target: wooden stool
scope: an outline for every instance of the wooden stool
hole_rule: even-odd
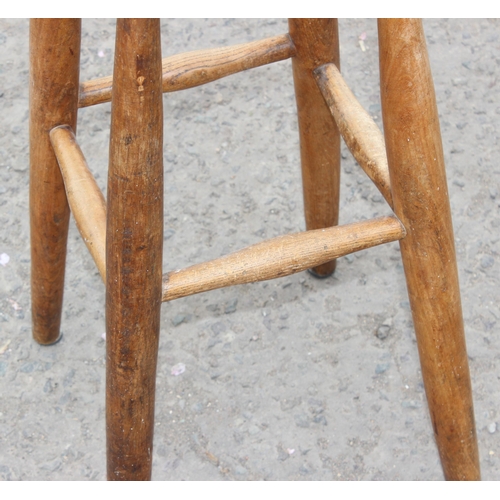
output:
[[[270,279],[309,269],[317,276],[328,276],[334,271],[336,258],[369,247],[400,239],[400,243],[428,404],[445,477],[454,480],[478,480],[480,476],[477,445],[450,210],[437,109],[422,24],[419,20],[378,20],[382,110],[385,138],[340,77],[337,21],[333,19],[290,19],[288,34],[237,46],[189,53],[161,59],[159,20],[153,19],[124,19],[117,22],[114,76],[79,84],[80,19],[37,19],[30,24],[30,185],[33,336],[38,343],[51,344],[59,339],[67,237],[70,210],[106,284],[106,412],[108,479],[146,480],[151,478],[155,385],[161,302],[226,286]],[[292,57],[299,121],[306,232],[274,238],[216,260],[162,275],[163,211],[163,138],[162,93],[197,86],[240,71]],[[340,134],[355,157],[396,214],[338,227],[340,155]],[[107,203],[98,189],[75,139],[77,108],[112,101],[112,113]]]

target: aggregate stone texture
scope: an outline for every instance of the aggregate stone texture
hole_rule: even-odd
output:
[[[320,281],[306,272],[271,281],[216,290],[163,304],[158,365],[153,480],[443,480],[425,397],[399,249],[397,242],[340,258],[334,276]],[[0,19],[0,401],[0,478],[4,480],[105,480],[105,288],[72,219],[70,227],[61,342],[44,348],[31,339],[29,222],[28,217],[28,93],[29,89],[28,20]],[[247,71],[197,88],[164,95],[165,236],[164,272],[212,259],[271,237],[304,230],[298,134],[290,60]],[[472,19],[424,20],[439,109],[455,234],[483,480],[500,480],[500,145],[500,20]],[[236,44],[288,32],[285,19],[179,19],[162,21],[163,57],[190,50]],[[342,74],[364,107],[381,127],[376,21],[371,19],[340,20]],[[388,206],[342,144],[341,224],[391,213]],[[101,189],[106,192],[110,116],[110,103],[80,110],[77,138]],[[83,20],[81,81],[112,74],[115,20]]]

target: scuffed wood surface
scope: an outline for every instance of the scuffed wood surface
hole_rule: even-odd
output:
[[[452,223],[439,121],[434,88],[421,19],[381,19],[378,23],[382,111],[395,212],[407,229],[407,237],[401,241],[402,256],[429,410],[445,476],[449,480],[480,480],[480,472],[469,369],[466,348]]]
[[[150,480],[152,467],[156,370],[160,323],[162,275],[163,217],[163,109],[162,105],[160,23],[158,19],[118,19],[117,26],[111,122],[107,204],[106,257],[106,408],[107,474],[108,480]]]
[[[163,92],[172,92],[198,86],[242,71],[290,58],[295,54],[295,49],[288,34],[285,34],[253,42],[226,47],[188,52],[164,58],[162,62],[162,86]],[[110,101],[111,97],[113,81],[112,75],[82,83],[80,87],[79,107],[85,107]]]
[[[377,187],[391,207],[393,206],[388,165],[383,134],[370,116],[363,108],[347,85],[335,64],[326,64],[316,69],[315,73],[319,87],[346,144],[356,160]]]
[[[104,197],[88,167],[82,152],[70,127],[63,125],[51,130],[50,137],[64,181],[68,201],[78,229],[97,266],[100,274],[104,281],[106,276],[105,261],[106,219],[106,203]]]
[[[70,213],[62,177],[49,138],[49,131],[57,125],[68,124],[75,130],[77,122],[81,25],[80,19],[32,19],[30,24],[30,211],[31,255],[31,286],[33,330],[33,338],[41,344],[51,344],[59,339],[64,285],[67,238]]]
[[[313,72],[319,65],[330,63],[340,66],[338,23],[338,19],[289,19],[289,32],[296,49],[296,54],[292,59],[292,66],[297,109],[300,143],[302,181],[306,229],[311,230],[334,226],[338,224],[339,216],[340,166],[340,134],[328,108],[316,83]],[[311,270],[315,276],[324,277],[331,275],[335,269],[335,261],[331,261]]]
[[[162,301],[166,301],[222,287],[268,280],[296,273],[319,265],[350,253],[403,238],[405,234],[405,229],[396,217],[381,217],[375,219],[339,226],[277,237],[251,246],[238,252],[207,262],[169,273],[164,276]]]
[[[293,274],[321,264],[356,251],[403,238],[406,231],[396,217],[382,217],[376,219],[323,229],[281,236],[251,246],[226,256],[163,275],[163,286],[162,301],[167,301],[223,287],[268,280]],[[105,253],[104,246],[106,227],[106,203],[70,131],[65,127],[59,127],[51,132],[52,137],[68,191],[68,197],[77,225],[98,268],[105,267]],[[105,279],[105,272],[100,275]]]

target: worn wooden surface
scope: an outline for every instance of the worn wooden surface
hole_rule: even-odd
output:
[[[106,276],[106,414],[108,480],[149,480],[151,475],[154,418],[155,384],[161,300],[163,225],[163,153],[160,25],[158,19],[120,19],[117,23],[111,129],[107,203]]]
[[[227,47],[189,52],[163,59],[163,92],[169,92],[190,88],[210,82],[241,71],[290,58],[296,53],[289,35],[285,34],[263,40]]]
[[[380,36],[382,95],[385,128],[396,212],[411,230],[411,236],[401,243],[429,406],[446,477],[450,479],[479,479],[479,471],[467,361],[465,350],[452,232],[437,114],[421,26],[417,21],[383,20],[379,22]],[[109,476],[118,479],[147,479],[150,462],[139,454],[152,437],[151,416],[154,406],[154,381],[151,388],[151,372],[155,366],[157,336],[147,337],[139,324],[138,335],[129,335],[130,331],[115,333],[112,341],[108,330],[108,447],[110,457]],[[116,132],[111,141],[122,142],[116,149],[114,173],[116,184],[139,185],[119,169],[141,155],[131,146],[137,136],[129,135],[124,139]],[[138,380],[144,381],[146,400],[141,402],[148,424],[137,434],[124,425],[139,424],[138,409],[132,394],[138,394]],[[130,227],[121,227],[121,263],[130,263],[136,253],[129,251],[137,242],[135,235],[127,240]],[[108,310],[115,314],[121,306],[114,303],[119,294],[130,295],[130,290],[122,284],[132,282],[127,273],[134,269],[125,266],[120,288],[115,287],[115,295],[108,303]],[[129,349],[138,339],[146,339],[146,355],[139,351],[132,363]],[[113,122],[129,126],[130,116],[125,111],[115,113],[114,103]],[[121,361],[117,370],[109,370],[110,345],[114,342],[114,362]],[[152,311],[153,327],[156,310],[154,304],[151,310],[139,315],[142,319]],[[125,187],[120,194],[126,199],[132,191]],[[127,93],[114,89],[118,101]],[[131,378],[123,376],[128,369],[136,374]],[[118,382],[124,390],[118,402]],[[136,81],[136,94],[145,81]],[[121,188],[111,188],[116,196]],[[115,434],[110,445],[110,433]],[[136,177],[144,176],[135,170]],[[126,310],[121,309],[122,320]],[[122,418],[125,409],[128,417]],[[125,30],[130,35],[135,30]]]
[[[188,52],[164,58],[162,62],[162,70],[163,92],[172,92],[198,86],[238,72],[286,59],[294,55],[295,49],[288,34],[285,34],[253,42],[232,46]],[[113,79],[111,75],[82,83],[80,87],[79,107],[85,107],[111,101]]]
[[[296,56],[292,58],[292,64],[297,106],[300,141],[302,175],[306,228],[310,230],[333,226],[338,224],[340,168],[340,136],[336,125],[315,82],[313,70],[319,66],[330,62],[340,67],[338,35],[338,24],[336,19],[289,19],[289,31],[296,49]],[[335,260],[312,269],[313,274],[323,278],[329,275],[335,270]]]
[[[50,137],[60,168],[63,177],[69,205],[80,233],[96,264],[100,274],[104,281],[106,276],[105,261],[106,221],[106,201],[86,163],[85,159],[70,126],[62,125],[51,130]]]
[[[220,258],[164,274],[162,301],[167,301],[223,287],[269,280],[293,274],[357,251],[400,239],[407,233],[398,219],[392,216],[363,221],[345,225],[281,236],[264,241]],[[106,202],[86,163],[82,153],[69,127],[62,126],[51,130],[51,138],[62,171],[70,206],[78,228],[104,280],[105,275]]]
[[[223,287],[269,280],[293,274],[354,252],[403,238],[406,233],[398,218],[385,217],[317,230],[285,235],[270,239],[217,259],[164,274],[162,301],[167,301]],[[105,275],[106,202],[86,163],[82,153],[69,127],[61,126],[52,130],[50,135],[62,171],[70,206],[78,228],[104,280]]]
[[[407,237],[400,243],[427,398],[435,436],[446,478],[452,480],[475,480],[480,478],[478,454],[467,354],[466,349],[452,225],[439,123],[433,84],[421,20],[379,20],[380,70],[383,119],[395,212],[407,229]]]
[[[193,294],[228,286],[267,280],[289,275],[314,267],[347,254],[403,238],[405,234],[405,229],[396,217],[382,217],[375,219],[351,224],[278,237],[252,246],[224,257],[169,273],[164,277],[163,290],[163,302]]]
[[[76,129],[79,77],[80,41],[81,22],[77,19],[32,19],[30,25],[30,213],[31,247],[31,302],[34,340],[42,344],[51,344],[59,339],[63,296],[67,239],[69,219],[69,210],[62,178],[49,138],[49,129],[65,123]]]
[[[383,134],[369,114],[363,108],[347,85],[336,66],[330,63],[319,67],[314,71],[321,91],[343,138],[346,144],[356,160],[377,187],[391,207],[393,206],[386,152]]]

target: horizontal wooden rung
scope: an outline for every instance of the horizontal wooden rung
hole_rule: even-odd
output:
[[[277,237],[251,246],[226,256],[164,275],[162,301],[167,301],[194,294],[228,286],[268,280],[293,274],[319,265],[347,254],[385,243],[401,239],[405,236],[406,232],[400,221],[393,215],[350,224]]]
[[[331,63],[319,67],[314,71],[318,85],[346,144],[356,160],[377,187],[392,209],[393,205],[384,136],[372,118],[364,109],[351,91],[335,65]]]
[[[163,86],[163,92],[169,92],[181,90],[201,85],[224,77],[239,72],[289,58],[295,55],[295,48],[289,35],[285,34],[258,41],[226,47],[194,51],[167,57],[162,60]],[[80,85],[79,102],[80,108],[111,101],[112,83],[112,75],[85,82]]]

